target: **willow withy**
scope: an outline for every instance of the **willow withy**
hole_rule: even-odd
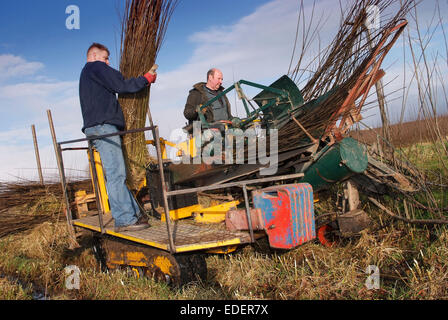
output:
[[[169,21],[177,2],[176,0],[126,0],[122,24],[120,66],[120,70],[125,78],[137,77],[147,72],[155,63],[157,55],[161,47]],[[149,153],[146,144],[145,134],[141,132],[123,136],[124,153],[128,171],[127,179],[130,188],[137,191],[145,180],[145,168],[149,160]],[[135,94],[120,95],[119,101],[123,111],[127,130],[137,129],[145,127],[149,106],[150,87]]]
[[[383,52],[386,45],[391,44],[397,39],[392,40],[394,34],[389,36],[388,31],[404,20],[413,4],[412,0],[403,0],[398,4],[393,0],[359,0],[350,2],[343,12],[339,29],[329,46],[322,51],[317,65],[301,90],[305,101],[316,99],[331,91],[330,95],[322,101],[313,109],[301,114],[299,119],[304,128],[316,138],[320,138],[324,131],[332,122],[338,120],[332,116],[339,110],[358,81],[366,68],[372,73],[373,64],[369,67],[369,61],[381,64],[381,54],[374,55],[374,51],[384,42],[384,47],[378,52]],[[291,119],[279,132],[279,150],[283,151],[288,149],[298,141],[306,137],[305,132]],[[382,18],[380,26],[376,29],[369,30],[370,34],[365,30],[370,7],[375,7]],[[304,75],[304,70],[310,69],[301,65],[302,59],[299,59],[297,66],[288,74],[297,84]],[[359,98],[357,102],[347,107],[345,111],[339,117],[349,114],[352,110],[358,107]]]

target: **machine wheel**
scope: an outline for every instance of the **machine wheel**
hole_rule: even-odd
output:
[[[326,224],[319,227],[317,232],[317,236],[321,244],[327,247],[331,247],[335,245],[336,241],[335,237],[332,233],[333,229],[329,224]]]
[[[130,274],[138,277],[145,276],[153,278],[157,281],[176,286],[182,286],[193,281],[205,281],[207,277],[207,266],[204,254],[178,254],[172,255],[168,252],[151,247],[120,239],[104,236],[101,240],[101,248],[105,255],[104,259],[109,270],[120,268],[124,268],[130,271]]]
[[[126,266],[125,265],[124,269],[120,267],[119,270],[123,269],[126,274],[131,277],[134,277],[138,279],[144,277],[146,274],[146,269],[145,271],[142,267]]]

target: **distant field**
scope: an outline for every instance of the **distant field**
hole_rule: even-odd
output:
[[[396,147],[402,147],[411,145],[422,142],[432,142],[436,137],[434,129],[438,127],[440,134],[444,137],[448,137],[448,115],[438,116],[438,119],[423,120],[419,120],[398,124],[394,124],[390,126],[391,139],[392,144]],[[374,128],[371,130],[364,130],[353,132],[352,131],[351,136],[363,142],[371,144],[372,143],[377,142],[377,134],[381,135],[382,128]]]

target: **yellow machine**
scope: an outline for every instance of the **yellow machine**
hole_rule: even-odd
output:
[[[93,189],[98,190],[95,194],[100,208],[99,212],[93,212],[72,221],[74,227],[92,231],[96,240],[96,252],[102,256],[102,264],[109,269],[125,268],[137,276],[150,276],[176,285],[180,285],[198,279],[205,279],[207,272],[205,257],[203,253],[226,254],[233,252],[242,245],[248,244],[267,235],[261,230],[247,230],[229,231],[225,226],[226,215],[232,210],[236,210],[238,206],[243,203],[239,200],[213,200],[175,209],[169,210],[169,222],[163,208],[154,208],[161,214],[158,218],[150,217],[151,228],[136,232],[115,232],[113,219],[110,212],[104,174],[99,153],[93,149],[88,151]],[[175,148],[178,156],[183,154],[196,153],[194,139],[176,145],[160,137],[160,152],[163,160],[167,161],[167,146]],[[247,185],[256,184],[258,181],[250,181],[243,185],[244,194]],[[170,234],[173,234],[175,251],[170,241]],[[147,144],[157,146],[154,140],[149,140]],[[273,177],[271,181],[282,180],[282,177]],[[146,178],[141,188],[146,187],[147,183]],[[301,175],[297,174],[290,178],[297,178]],[[237,184],[229,186],[242,187]],[[93,160],[89,154],[93,154]],[[248,202],[247,197],[244,202]]]
[[[161,210],[160,218],[150,217],[151,228],[137,232],[115,232],[109,206],[104,174],[99,153],[92,148],[93,162],[88,151],[92,181],[100,206],[100,213],[92,212],[72,221],[74,227],[92,231],[97,241],[96,251],[102,253],[104,265],[109,269],[126,268],[138,276],[149,275],[161,280],[178,285],[200,278],[205,279],[206,273],[206,265],[204,255],[194,253],[206,253],[225,254],[235,251],[238,246],[252,242],[249,233],[243,231],[231,232],[222,227],[227,213],[230,209],[235,209],[241,204],[239,200],[225,201],[211,201],[208,206],[199,204],[171,210],[169,211],[170,222],[175,230],[175,255],[171,251],[166,223],[166,213]],[[167,146],[177,148],[177,154],[195,152],[195,141],[189,141],[176,145],[160,137],[160,147],[162,158],[167,161]],[[148,140],[146,144],[157,145],[153,140]],[[261,232],[253,237],[258,238],[264,236]],[[145,179],[142,189],[147,184]]]

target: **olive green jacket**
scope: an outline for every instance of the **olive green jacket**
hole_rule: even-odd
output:
[[[187,120],[191,123],[194,121],[200,121],[198,114],[196,110],[198,105],[202,105],[206,103],[209,99],[205,91],[204,87],[206,83],[205,82],[201,82],[194,85],[190,91],[187,100],[184,111],[184,115]],[[205,117],[208,123],[214,122],[213,116],[213,112],[210,108],[206,108]],[[231,111],[231,107],[229,102],[226,96],[224,94],[223,98],[227,107],[227,111],[229,116],[229,120],[232,119]],[[225,89],[221,86],[217,91],[221,92]]]

